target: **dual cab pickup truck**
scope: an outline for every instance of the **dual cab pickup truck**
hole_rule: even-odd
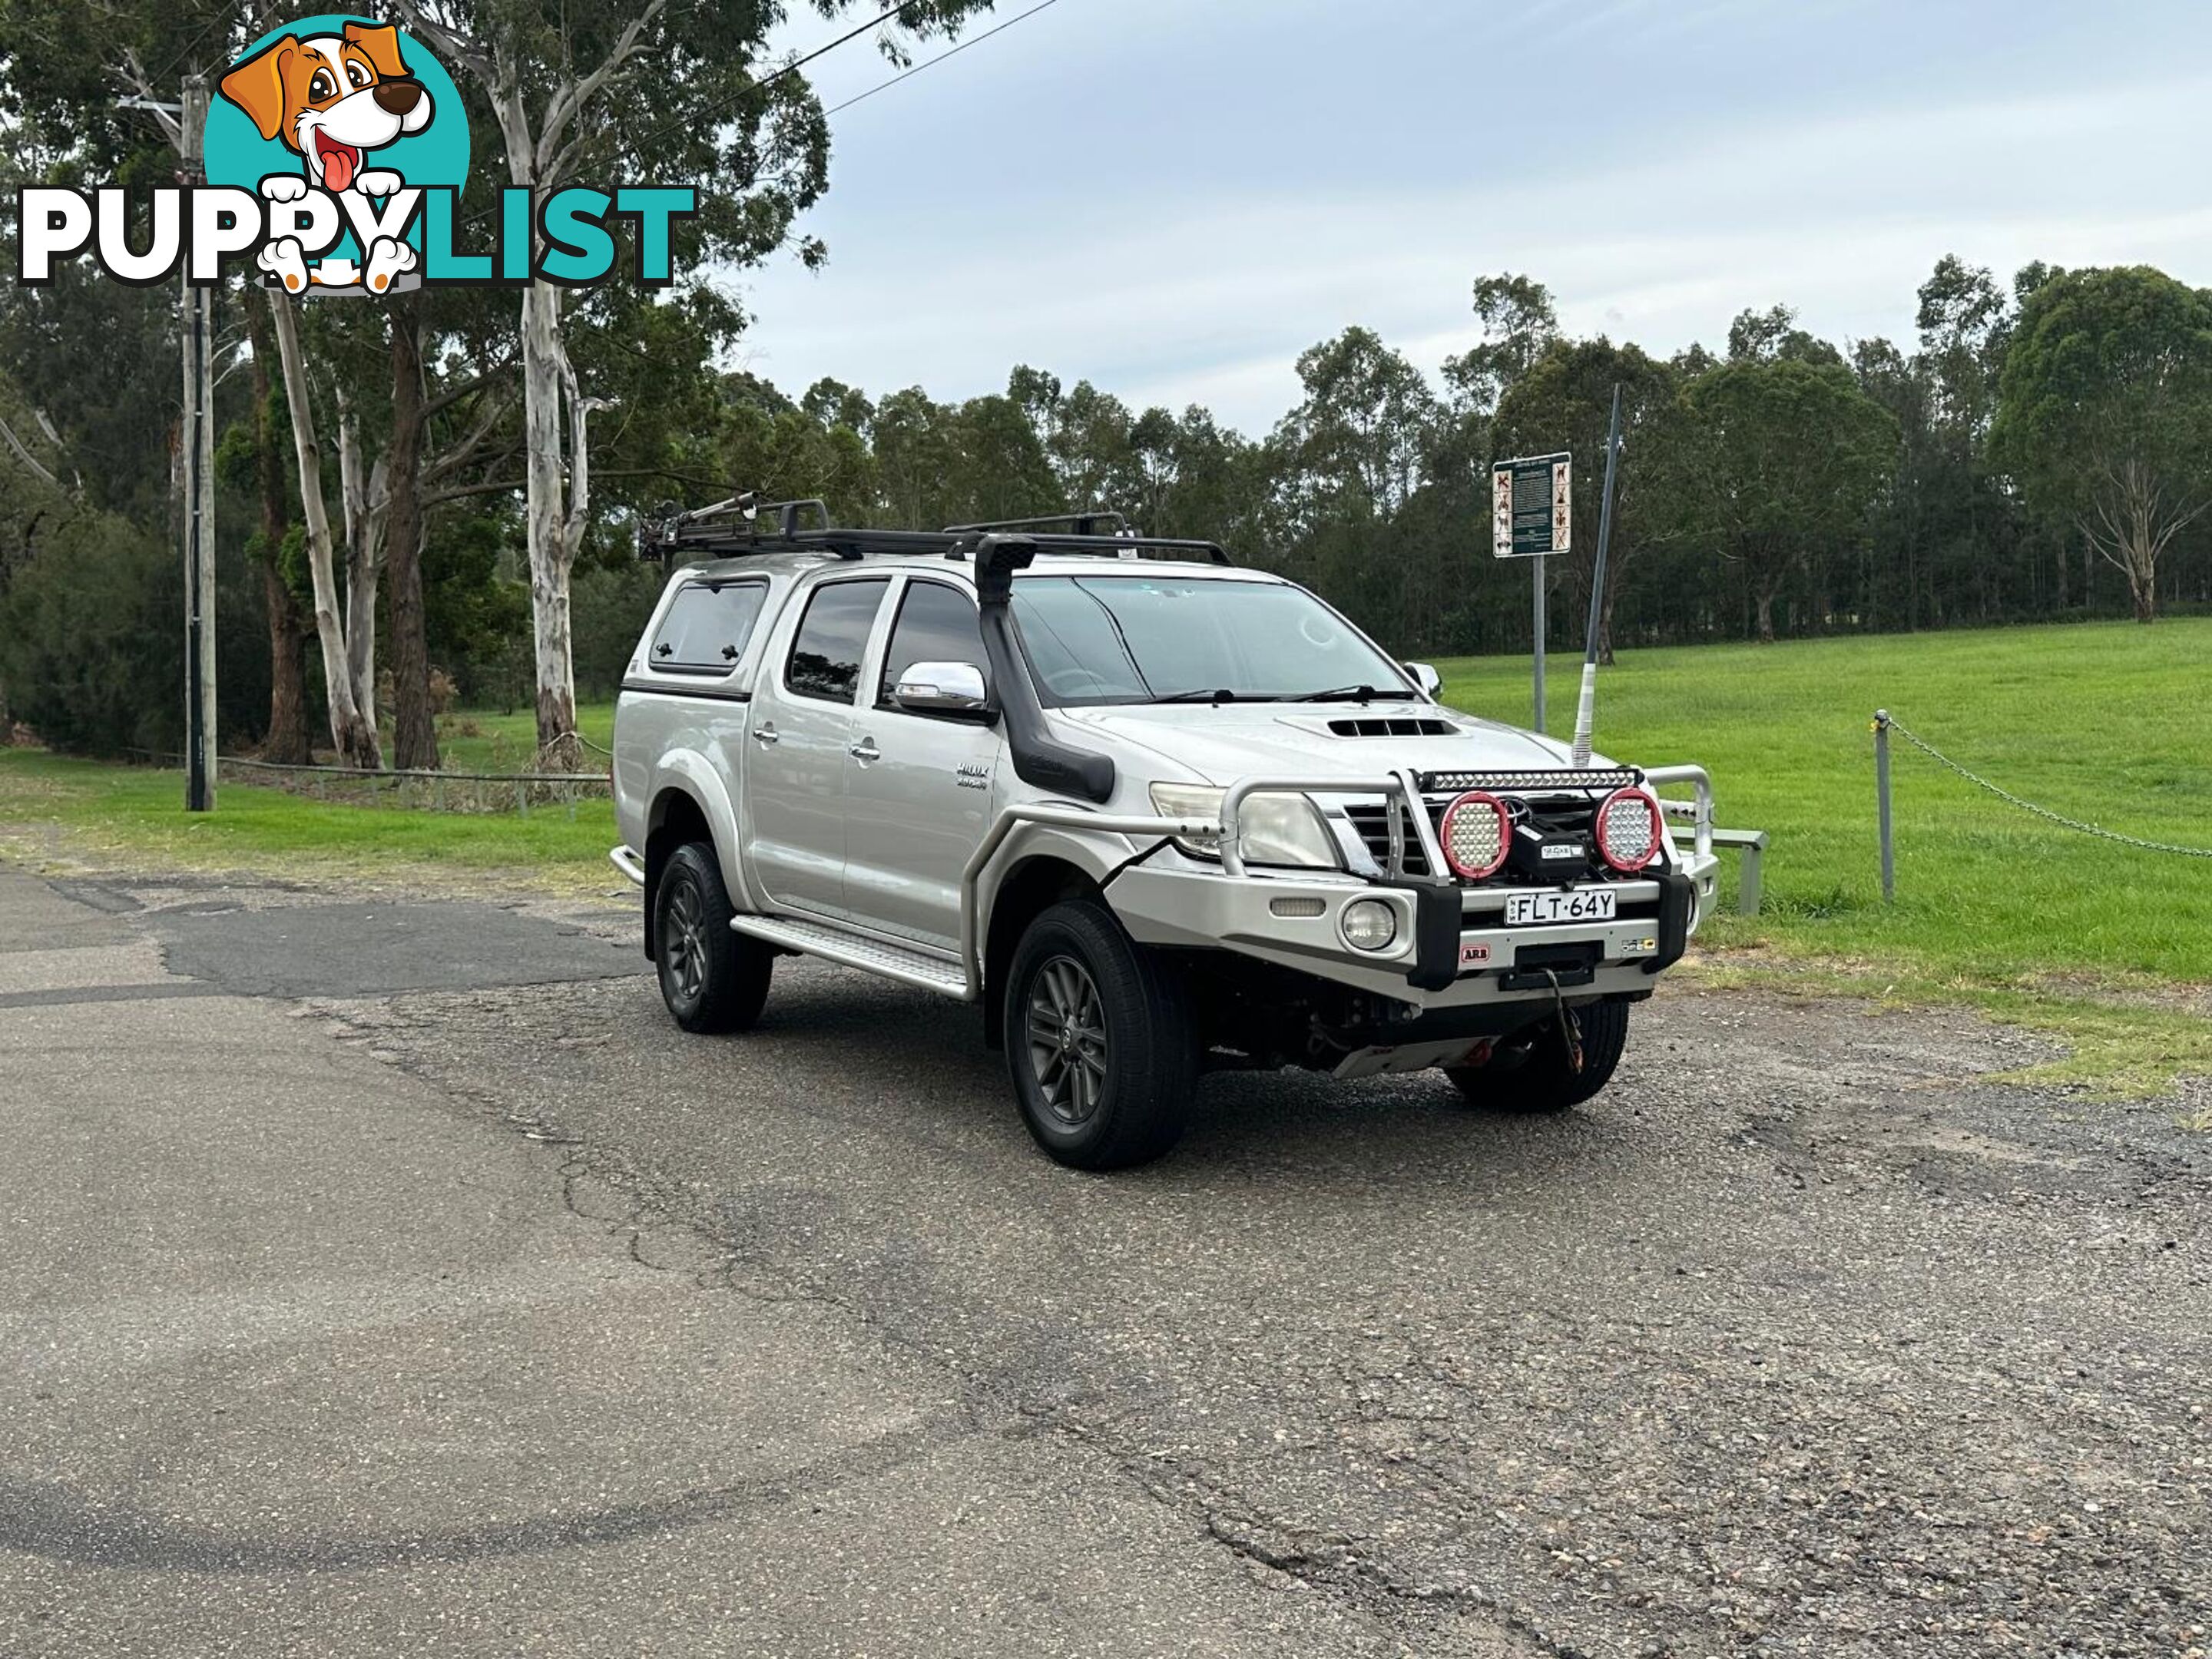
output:
[[[645,946],[676,1024],[693,1033],[744,1031],[759,1019],[778,957],[804,954],[981,1006],[985,1041],[1003,1048],[1023,1118],[1047,1154],[1083,1170],[1127,1167],[1174,1146],[1203,1071],[1293,1066],[1351,1078],[1439,1068],[1468,1098],[1516,1111],[1562,1111],[1603,1089],[1623,1052],[1630,1010],[1680,956],[1713,892],[1710,787],[1695,768],[1696,806],[1662,803],[1646,774],[1598,761],[1577,769],[1559,744],[1438,705],[1434,671],[1395,661],[1315,594],[1279,577],[1234,566],[1217,546],[1140,537],[1098,518],[916,532],[836,529],[818,502],[759,508],[743,499],[653,525],[647,550],[684,554],[627,671],[614,741],[620,867],[643,890]]]

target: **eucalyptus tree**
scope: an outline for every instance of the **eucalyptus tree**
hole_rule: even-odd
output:
[[[786,245],[797,216],[828,187],[829,131],[820,104],[801,76],[774,72],[766,42],[785,14],[774,2],[717,9],[710,18],[662,0],[392,0],[398,18],[486,95],[504,155],[506,184],[541,200],[573,182],[699,183],[699,214],[677,225],[673,249],[689,284],[704,283],[707,266],[754,264]],[[541,747],[574,742],[574,720],[569,579],[592,514],[591,421],[607,404],[578,372],[567,290],[542,278],[524,286],[520,304],[527,538],[533,605],[538,727]],[[897,57],[905,40],[950,30],[989,0],[915,0],[886,15],[881,46]],[[813,0],[812,9],[827,20],[848,15],[852,0]],[[800,257],[819,261],[819,244],[804,242]]]
[[[1274,509],[1286,569],[1341,596],[1357,618],[1397,638],[1413,637],[1422,617],[1437,612],[1445,597],[1436,559],[1416,559],[1389,534],[1428,477],[1428,465],[1443,423],[1442,406],[1423,374],[1370,329],[1354,327],[1302,353],[1296,366],[1304,395],[1268,441]]]
[[[1465,353],[1445,361],[1443,379],[1464,410],[1476,416],[1488,416],[1516,383],[1561,337],[1553,297],[1545,285],[1524,275],[1504,273],[1477,278],[1473,288],[1473,310],[1483,330],[1482,338]]]
[[[1893,416],[1860,390],[1848,368],[1794,356],[1744,356],[1693,382],[1682,395],[1687,424],[1680,439],[1682,464],[1695,474],[1695,487],[1686,497],[1690,521],[1741,574],[1752,605],[1755,636],[1770,642],[1776,635],[1773,609],[1785,583],[1820,552],[1852,544],[1866,532],[1869,512],[1894,473],[1899,430]]]
[[[2212,296],[2146,266],[2044,275],[2026,294],[2002,372],[1991,444],[2037,512],[2070,526],[2127,580],[2136,619],[2149,623],[2157,615],[2160,561],[2178,536],[2212,505]]]

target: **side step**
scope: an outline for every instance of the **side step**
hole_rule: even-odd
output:
[[[956,964],[918,949],[904,947],[857,935],[821,922],[739,915],[730,923],[733,932],[809,956],[967,1001],[973,1000],[965,975]]]

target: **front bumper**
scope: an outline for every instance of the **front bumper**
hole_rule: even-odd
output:
[[[1434,929],[1425,952],[1416,887],[1384,885],[1334,875],[1252,871],[1239,878],[1170,855],[1130,866],[1112,879],[1107,896],[1133,939],[1168,948],[1224,949],[1425,1009],[1468,1006],[1488,1001],[1553,997],[1565,989],[1579,999],[1648,990],[1656,971],[1671,963],[1713,901],[1717,858],[1692,854],[1668,864],[1668,879],[1647,878],[1609,884],[1631,915],[1616,921],[1507,928],[1503,920],[1509,888],[1446,889],[1459,904],[1454,959],[1439,973]],[[1344,907],[1362,899],[1381,899],[1398,912],[1400,926],[1394,946],[1379,953],[1355,950],[1342,936]]]

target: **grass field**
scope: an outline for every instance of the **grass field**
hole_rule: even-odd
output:
[[[2071,817],[2150,839],[2212,849],[2212,620],[2188,619],[2144,628],[2130,623],[1632,653],[1600,676],[1597,747],[1617,758],[1649,765],[1694,761],[1712,772],[1723,824],[1771,832],[1765,917],[1723,930],[1734,943],[1759,939],[1832,956],[1895,962],[2007,984],[2049,974],[2212,982],[2212,860],[2143,852],[2062,830],[1984,793],[1893,737],[1899,899],[1886,909],[1880,891],[1871,716],[1879,707],[1958,761],[2021,795]],[[1454,705],[1521,724],[1530,715],[1528,665],[1520,660],[1468,659],[1440,664]],[[1571,729],[1577,662],[1553,674],[1553,731]]]
[[[526,708],[511,714],[472,710],[456,711],[439,720],[441,756],[447,770],[506,772],[530,769],[536,761],[537,745],[534,712]],[[611,744],[615,704],[609,702],[580,704],[577,712],[578,731],[587,744],[586,769],[596,769],[606,757],[602,751]]]
[[[1601,751],[1647,766],[1696,762],[1712,772],[1723,825],[1769,831],[1765,913],[1755,921],[1723,915],[1700,936],[1718,955],[1715,977],[1974,1004],[1998,1018],[2062,1036],[2076,1048],[2075,1060],[2043,1073],[2126,1088],[2156,1088],[2177,1073],[2212,1071],[2212,860],[2141,851],[2063,830],[1995,799],[1893,737],[1899,898],[1885,907],[1880,890],[1871,716],[1880,708],[1964,765],[2064,815],[2151,840],[2212,848],[2212,619],[2177,619],[2147,629],[2125,623],[1629,653],[1601,677],[1595,732]],[[1470,711],[1524,724],[1532,707],[1526,660],[1486,659],[1441,662],[1449,702]],[[1558,664],[1552,689],[1553,730],[1571,729],[1579,661]]]
[[[2178,1072],[2212,1070],[2212,860],[2145,852],[2066,832],[1989,796],[1895,739],[1899,901],[1880,899],[1869,717],[1880,707],[1970,768],[2060,812],[2148,839],[2212,848],[2212,619],[2173,619],[2147,629],[2127,623],[1629,653],[1600,680],[1597,746],[1617,758],[1651,765],[1695,761],[1712,772],[1724,825],[1770,831],[1765,915],[1753,921],[1723,915],[1705,933],[1709,974],[1923,1000],[1946,997],[2065,1036],[2080,1051],[2075,1075],[2151,1087]],[[409,878],[491,871],[557,890],[603,889],[613,823],[605,801],[483,817],[331,804],[228,783],[214,818],[185,817],[178,775],[0,750],[0,845],[33,854],[64,838],[79,852],[207,868]],[[534,758],[531,715],[452,714],[441,723],[451,769],[513,770]],[[1530,715],[1526,660],[1481,658],[1439,663],[1454,705],[1517,724]],[[1562,659],[1553,676],[1553,730],[1571,725],[1577,663]],[[580,709],[582,734],[601,745],[611,738],[611,705]]]

